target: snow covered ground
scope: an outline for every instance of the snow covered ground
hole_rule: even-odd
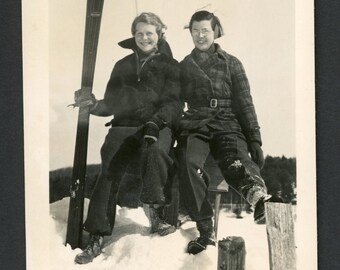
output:
[[[186,253],[186,247],[187,243],[198,235],[194,222],[187,222],[179,229],[174,233],[164,237],[148,234],[148,221],[142,208],[134,209],[118,208],[115,228],[111,236],[104,238],[104,252],[91,263],[87,265],[76,265],[73,258],[82,250],[78,249],[72,250],[70,246],[64,246],[66,231],[69,200],[70,199],[66,198],[50,205],[50,233],[50,257],[51,265],[50,270],[81,269],[102,270],[106,269],[139,270],[149,270],[153,269],[160,270],[184,270],[217,269],[217,248],[211,246],[205,251],[197,255],[190,255]],[[269,257],[267,244],[266,227],[263,225],[258,225],[254,224],[252,215],[247,214],[243,212],[243,219],[237,219],[233,213],[227,212],[221,209],[219,222],[218,239],[221,240],[229,236],[241,236],[245,240],[246,250],[246,270],[269,270]],[[88,200],[85,200],[85,213],[87,212]]]

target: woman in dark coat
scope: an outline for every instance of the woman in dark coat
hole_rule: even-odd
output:
[[[81,264],[90,262],[101,253],[102,244],[104,235],[111,235],[115,220],[117,194],[122,177],[128,164],[136,155],[140,162],[140,170],[143,186],[140,199],[143,203],[148,205],[151,220],[151,233],[156,233],[164,235],[174,232],[175,228],[164,221],[163,214],[164,205],[168,203],[165,188],[168,177],[168,171],[173,162],[168,153],[173,142],[172,130],[182,111],[182,107],[179,101],[179,69],[177,61],[173,59],[170,47],[163,37],[163,32],[166,27],[157,15],[150,13],[143,13],[136,17],[132,24],[132,37],[119,43],[122,48],[133,49],[133,53],[118,61],[114,67],[103,99],[98,101],[93,96],[89,99],[76,93],[76,105],[81,106],[90,104],[90,113],[97,116],[114,116],[109,125],[111,126],[101,150],[102,165],[100,174],[90,201],[87,217],[83,228],[90,233],[90,239],[88,245],[82,253],[76,256],[75,261]]]

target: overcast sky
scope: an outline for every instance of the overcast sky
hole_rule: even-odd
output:
[[[294,1],[270,0],[228,0],[212,1],[190,0],[182,1],[178,0],[158,1],[145,0],[129,1],[105,0],[98,49],[93,91],[98,99],[102,98],[114,63],[131,52],[120,48],[117,44],[120,40],[131,37],[131,24],[137,12],[152,11],[159,15],[168,28],[166,32],[167,40],[170,44],[175,58],[180,61],[192,50],[193,46],[189,31],[182,28],[189,22],[191,16],[196,10],[208,5],[208,9],[218,15],[224,28],[225,36],[215,41],[225,50],[240,59],[244,65],[250,82],[252,93],[262,133],[264,155],[295,157],[296,153],[295,132],[295,94]],[[49,2],[49,67],[50,121],[50,170],[73,165],[78,110],[66,106],[73,102],[73,92],[80,88],[83,50],[86,0],[60,0]],[[112,119],[91,116],[88,157],[88,164],[100,162],[100,148],[108,131],[104,124]]]

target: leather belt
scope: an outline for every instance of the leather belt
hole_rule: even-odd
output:
[[[232,99],[209,99],[211,100],[202,101],[198,101],[188,102],[188,107],[190,108],[207,107],[213,108],[222,107],[230,107],[232,103],[231,100]]]

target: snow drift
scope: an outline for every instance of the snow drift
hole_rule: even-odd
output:
[[[82,251],[78,249],[72,250],[69,245],[64,246],[66,233],[69,198],[65,198],[50,205],[50,270],[63,269],[85,269],[102,270],[106,269],[143,270],[196,270],[217,269],[217,248],[209,246],[207,250],[197,255],[189,255],[186,251],[186,244],[198,235],[194,222],[187,222],[174,233],[163,237],[148,234],[149,224],[142,208],[133,209],[117,207],[116,225],[111,236],[104,238],[104,252],[91,263],[86,265],[78,265],[74,263],[74,257]],[[265,225],[258,225],[254,224],[252,215],[243,213],[243,219],[236,219],[234,214],[221,208],[219,220],[218,240],[231,236],[241,236],[245,240],[246,254],[246,270],[269,270],[269,262],[266,229]],[[85,199],[84,216],[86,215],[89,200]],[[84,237],[86,240],[88,235],[84,233]]]

